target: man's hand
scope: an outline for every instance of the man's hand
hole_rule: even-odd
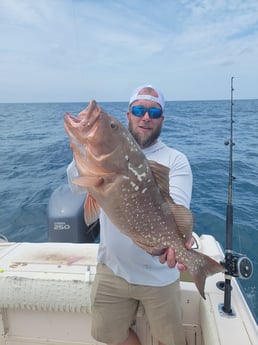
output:
[[[187,268],[183,263],[178,263],[176,260],[175,256],[175,252],[174,248],[170,247],[168,248],[166,248],[163,254],[159,256],[159,260],[163,265],[166,261],[167,263],[167,264],[170,268],[174,268],[176,265],[177,263],[177,266],[180,271],[184,271],[188,269]],[[195,242],[193,236],[190,241],[185,244],[186,249],[191,249],[191,248],[194,243]]]

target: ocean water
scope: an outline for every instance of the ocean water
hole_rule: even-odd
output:
[[[48,240],[47,217],[47,207],[50,196],[56,188],[66,182],[66,168],[72,158],[68,140],[63,128],[63,113],[70,112],[76,116],[88,103],[29,103],[27,104],[0,104],[0,193],[1,197],[0,218],[0,233],[4,234],[10,241],[20,241],[39,242]],[[188,157],[192,167],[194,180],[191,208],[195,218],[195,231],[199,234],[204,233],[214,235],[221,244],[225,247],[225,223],[228,185],[229,147],[224,145],[224,141],[230,138],[230,100],[221,101],[191,101],[167,102],[165,112],[165,121],[161,138],[166,143],[185,153]],[[236,178],[233,184],[234,229],[233,238],[233,249],[246,255],[253,261],[254,273],[250,280],[241,280],[241,285],[246,293],[247,299],[257,318],[258,314],[258,261],[257,257],[258,229],[258,100],[234,100],[234,123],[233,174]],[[127,103],[121,102],[99,103],[107,111],[119,119],[126,125],[125,113],[127,109]]]

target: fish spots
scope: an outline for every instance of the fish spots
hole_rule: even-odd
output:
[[[136,192],[137,191],[139,190],[139,186],[132,181],[131,180],[130,184]]]
[[[137,148],[135,147],[131,147],[130,150],[132,153],[135,152],[137,152]]]
[[[128,142],[129,146],[129,149],[131,153],[136,152],[140,151],[139,150],[138,145],[136,145],[135,141],[131,138],[133,137],[128,136],[127,133],[124,133],[125,137]]]
[[[140,169],[144,167],[143,166],[141,163],[137,168],[135,167],[129,162],[128,165],[128,170],[132,172],[135,177],[136,177],[139,182],[142,182],[147,175],[146,171],[141,172]]]

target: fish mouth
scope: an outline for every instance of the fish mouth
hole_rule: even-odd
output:
[[[87,137],[93,134],[92,132],[95,132],[94,127],[95,124],[98,120],[100,116],[100,111],[95,101],[92,101],[86,110],[83,111],[76,117],[69,113],[65,113],[64,118],[64,125],[65,129],[68,134],[72,134],[76,136],[76,134],[85,137]]]
[[[78,127],[81,121],[80,119],[67,112],[66,114],[65,112],[64,119],[64,123],[66,127]]]

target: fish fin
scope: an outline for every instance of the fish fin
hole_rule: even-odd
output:
[[[104,180],[104,178],[103,177],[87,176],[80,176],[82,177],[75,178],[72,182],[77,185],[84,187],[98,187],[103,184]]]
[[[225,272],[225,267],[208,256],[199,252],[197,252],[193,250],[190,251],[196,256],[196,263],[201,262],[202,264],[198,266],[200,267],[196,267],[191,271],[189,268],[188,270],[194,281],[199,292],[204,299],[206,299],[205,296],[204,290],[206,278],[211,275],[221,272]]]
[[[189,242],[192,237],[192,233],[194,221],[192,212],[182,205],[175,204],[172,198],[169,193],[169,173],[170,169],[169,168],[154,161],[149,160],[149,162],[153,175],[163,197],[168,203],[173,214],[178,228],[183,237],[185,242]]]
[[[185,243],[189,242],[191,240],[192,236],[192,232],[194,224],[194,218],[192,212],[188,209],[182,205],[174,204],[176,203],[171,202],[171,200],[168,200],[169,205],[175,219],[178,229],[180,232],[183,238]]]
[[[88,226],[89,225],[95,222],[99,218],[100,208],[98,204],[94,198],[90,195],[88,195],[85,201],[84,206],[84,216],[85,222]]]
[[[153,256],[159,256],[164,253],[164,248],[157,248],[154,246],[149,246],[143,241],[141,241],[137,238],[135,238],[134,241],[134,243],[142,249],[149,254]]]
[[[154,161],[150,160],[149,159],[149,164],[152,171],[152,173],[159,188],[161,193],[165,198],[169,197],[169,173],[170,169],[169,168]],[[173,199],[170,196],[171,200]]]

